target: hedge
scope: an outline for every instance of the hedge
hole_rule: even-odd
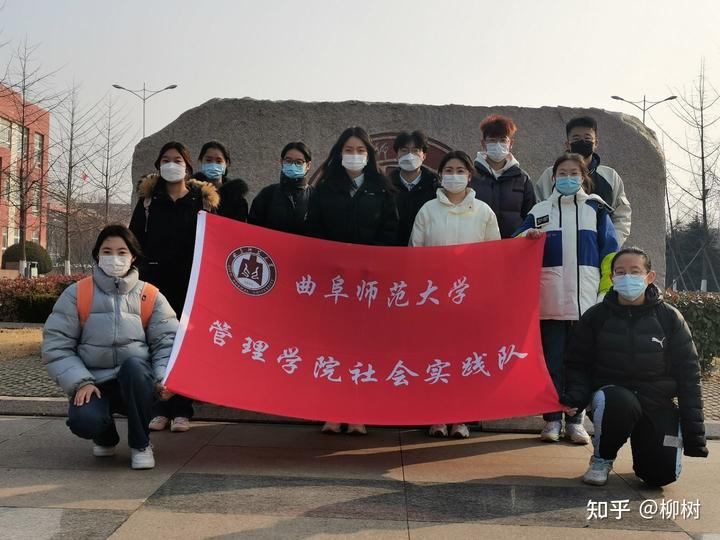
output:
[[[45,322],[50,313],[55,302],[64,289],[84,276],[79,274],[69,276],[45,276],[32,279],[21,278],[11,279],[0,279],[0,321],[9,322]]]
[[[46,274],[52,270],[52,261],[48,253],[40,244],[30,241],[26,241],[26,261],[34,261],[38,263],[38,274]],[[19,262],[21,257],[21,247],[19,243],[8,247],[3,254],[2,263],[3,267],[6,267],[6,264],[12,262]]]
[[[665,299],[682,313],[690,327],[699,356],[703,373],[710,373],[715,368],[715,359],[720,357],[720,293],[686,292],[673,292],[666,295]]]

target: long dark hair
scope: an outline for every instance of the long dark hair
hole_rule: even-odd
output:
[[[164,144],[159,153],[154,165],[158,172],[158,178],[154,190],[166,191],[167,187],[167,183],[159,174],[162,156],[169,150],[172,149],[176,150],[184,160],[186,168],[186,173],[185,182],[193,176],[193,168],[189,150],[185,144],[177,141],[171,141]]]
[[[99,261],[99,252],[102,244],[108,237],[118,237],[123,239],[133,257],[137,260],[142,259],[143,255],[139,241],[132,231],[127,227],[121,224],[109,224],[99,234],[92,252],[93,259],[97,262]]]
[[[326,183],[349,191],[351,187],[351,180],[342,164],[342,151],[348,140],[352,137],[356,137],[362,141],[367,150],[368,160],[363,172],[366,181],[373,181],[383,185],[389,192],[394,192],[395,188],[389,180],[382,174],[377,163],[377,152],[368,134],[362,127],[356,126],[345,129],[331,149],[327,158],[320,167],[318,176],[315,185]]]

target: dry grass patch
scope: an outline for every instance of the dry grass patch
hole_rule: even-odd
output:
[[[39,356],[42,338],[42,328],[28,328],[24,329],[0,329],[0,361],[22,358],[33,356]]]

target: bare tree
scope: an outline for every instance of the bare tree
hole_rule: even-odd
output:
[[[52,168],[51,196],[62,205],[63,210],[64,256],[64,271],[68,276],[71,272],[71,237],[79,232],[73,225],[76,221],[76,215],[79,211],[82,198],[89,190],[87,168],[96,156],[98,150],[92,143],[96,131],[94,114],[97,112],[95,106],[83,108],[80,103],[79,87],[73,86],[54,115],[57,126],[55,134],[58,154]]]
[[[104,114],[97,124],[97,150],[95,159],[90,161],[90,166],[93,171],[90,181],[91,185],[97,189],[104,205],[103,224],[106,225],[113,221],[111,207],[112,203],[122,203],[127,202],[121,188],[131,184],[128,178],[130,167],[129,149],[132,144],[127,137],[130,127],[125,118],[120,117],[120,112],[114,105],[112,98],[108,96],[104,110]]]
[[[703,229],[702,251],[708,248],[712,238],[710,231],[713,220],[713,212],[717,210],[720,182],[718,182],[718,162],[720,158],[720,147],[711,134],[712,128],[720,119],[719,104],[720,94],[706,79],[704,59],[701,63],[699,75],[688,92],[674,92],[680,97],[671,105],[672,113],[686,125],[686,132],[683,138],[673,137],[660,127],[662,133],[683,152],[687,159],[687,164],[667,163],[691,179],[689,184],[677,181],[673,175],[668,175],[675,189],[681,194],[678,200],[685,210],[684,214],[676,217],[675,223],[683,223],[699,213]],[[714,269],[709,267],[710,259],[706,251],[700,254],[703,260],[700,289],[706,292],[708,279]]]
[[[5,180],[8,205],[17,211],[17,221],[20,234],[21,258],[19,269],[22,276],[26,263],[26,242],[28,223],[28,216],[34,205],[40,214],[48,183],[43,164],[47,151],[45,147],[35,150],[29,136],[30,129],[49,121],[49,114],[59,103],[61,95],[51,87],[50,82],[56,71],[44,72],[35,60],[36,46],[31,45],[25,40],[12,54],[4,74],[0,92],[10,100],[14,115],[9,134],[10,158],[9,162],[0,172]],[[18,130],[12,129],[18,125]]]

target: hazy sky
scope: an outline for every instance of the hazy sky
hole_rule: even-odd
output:
[[[114,82],[136,90],[145,81],[153,90],[173,83],[179,86],[148,101],[147,132],[157,131],[186,110],[214,97],[243,97],[321,101],[357,100],[441,104],[596,107],[638,114],[631,106],[609,99],[613,93],[629,99],[660,99],[689,87],[697,75],[701,57],[706,58],[708,80],[720,86],[720,1],[554,1],[550,0],[456,1],[451,0],[281,1],[204,0],[198,1],[6,0],[0,15],[2,38],[16,43],[25,38],[39,45],[38,58],[45,69],[63,68],[54,80],[61,87],[78,80],[87,102],[100,98]],[[140,133],[141,101],[113,89]],[[677,135],[682,130],[664,103],[653,109],[653,117]],[[6,60],[10,48],[0,49],[0,61]]]

